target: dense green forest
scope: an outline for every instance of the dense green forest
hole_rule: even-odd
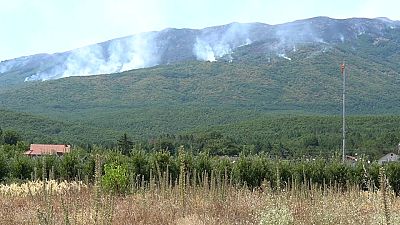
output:
[[[117,146],[117,140],[125,133],[134,144],[140,144],[145,151],[165,150],[175,153],[178,147],[182,145],[194,152],[207,152],[212,155],[237,155],[244,151],[250,153],[265,153],[273,157],[285,158],[289,159],[320,156],[326,158],[340,152],[341,146],[341,117],[337,116],[299,115],[261,115],[255,119],[250,119],[238,122],[227,122],[223,125],[205,126],[199,121],[197,127],[183,129],[179,131],[171,129],[164,132],[144,133],[143,124],[137,124],[132,130],[110,129],[96,127],[89,124],[73,122],[61,122],[42,117],[2,110],[0,114],[0,126],[3,131],[16,131],[26,143],[67,143],[77,146],[85,147],[95,145],[112,148]],[[382,154],[390,152],[397,152],[397,146],[400,141],[400,116],[349,116],[347,120],[347,154],[352,155],[356,154],[368,156],[370,160],[378,159]],[[185,127],[185,120],[173,124],[178,127]],[[155,124],[148,124],[149,129]]]
[[[83,145],[92,143],[96,143],[100,145],[106,145],[115,141],[115,137],[122,134],[115,131],[111,131],[106,129],[101,129],[77,122],[63,121],[59,121],[42,116],[38,116],[25,113],[20,113],[7,110],[0,110],[0,128],[4,130],[9,130],[16,131],[26,143],[72,143],[76,145]]]

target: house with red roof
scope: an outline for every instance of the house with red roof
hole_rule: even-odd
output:
[[[52,155],[58,155],[60,156],[70,152],[71,150],[71,146],[69,145],[61,144],[57,145],[49,144],[31,144],[29,150],[24,153],[26,155],[33,156]]]

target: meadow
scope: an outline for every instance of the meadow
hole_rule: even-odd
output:
[[[314,161],[301,164],[275,160],[268,160],[258,156],[239,157],[238,161],[225,164],[224,170],[218,170],[217,157],[209,160],[214,160],[211,173],[191,166],[188,160],[189,155],[181,148],[176,158],[164,167],[160,160],[152,162],[155,167],[148,169],[149,174],[133,173],[114,156],[112,161],[99,154],[94,155],[95,166],[93,178],[63,180],[55,177],[54,167],[48,171],[45,158],[41,158],[43,167],[34,169],[42,177],[32,176],[31,180],[17,180],[0,185],[0,224],[157,224],[198,225],[207,224],[348,224],[400,224],[400,200],[396,191],[398,164],[391,164],[384,167],[362,164],[353,166],[332,162]],[[254,169],[265,169],[273,167],[274,173],[267,175],[265,171],[257,174]],[[347,175],[355,172],[360,168],[364,168],[360,179]],[[207,164],[207,159],[196,158],[196,162]],[[262,179],[260,183],[251,183],[252,179]],[[301,173],[296,175],[296,168],[302,168]],[[270,164],[266,166],[259,163],[264,160]],[[228,172],[228,164],[232,167]],[[318,176],[324,177],[317,181]],[[320,164],[320,170],[315,169]],[[174,163],[177,168],[173,169]]]
[[[238,186],[231,183],[227,180],[208,180],[194,185],[190,180],[178,179],[175,184],[155,181],[139,183],[131,186],[131,192],[125,195],[105,193],[99,184],[87,185],[80,183],[65,183],[58,185],[54,181],[38,182],[34,183],[40,187],[38,192],[20,192],[14,183],[15,192],[1,190],[0,209],[0,224],[155,224],[199,225],[208,224],[364,224],[400,224],[400,198],[396,196],[389,186],[373,191],[363,191],[353,185],[344,189],[332,187],[320,187],[313,185],[301,185],[273,190],[266,183],[257,188],[251,189],[245,186]],[[36,185],[32,184],[23,186],[28,189]],[[59,188],[67,185],[71,188]]]

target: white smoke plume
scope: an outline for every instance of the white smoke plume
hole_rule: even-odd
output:
[[[13,65],[14,64],[9,63],[12,61],[4,61],[6,62],[1,62],[0,67],[0,73],[3,73],[8,71],[12,69]]]
[[[343,44],[345,40],[345,39],[343,34],[338,35],[340,36],[340,39]]]
[[[187,60],[192,60],[195,56],[198,60],[207,61],[214,61],[219,60],[230,61],[235,60],[233,52],[239,47],[250,44],[254,41],[258,49],[252,48],[256,54],[263,54],[267,57],[281,57],[291,61],[290,56],[305,44],[318,43],[319,49],[309,55],[313,57],[325,52],[325,48],[331,43],[350,41],[360,35],[371,30],[376,33],[390,26],[400,27],[399,23],[389,22],[383,25],[379,23],[367,24],[360,19],[360,21],[355,20],[351,26],[343,30],[342,26],[348,26],[342,23],[337,26],[338,21],[327,18],[315,18],[310,20],[299,21],[278,25],[269,25],[256,23],[252,24],[244,24],[234,23],[222,26],[206,28],[201,30],[182,30],[177,33],[177,29],[167,29],[161,32],[151,32],[113,40],[99,44],[85,47],[65,53],[61,53],[38,57],[34,60],[30,60],[23,72],[30,71],[40,71],[35,74],[26,78],[25,81],[54,79],[73,76],[85,76],[97,74],[114,73],[133,69],[149,67],[161,64],[167,64]],[[0,63],[0,73],[14,70],[22,67],[21,61],[17,60],[15,66],[13,60]],[[236,55],[240,58],[240,52]]]
[[[287,54],[282,53],[277,55],[280,57],[286,59],[290,61],[293,60],[285,55]]]
[[[47,71],[41,71],[25,79],[25,81],[43,80],[55,79],[74,76],[86,76],[98,74],[105,74],[125,71],[133,69],[148,67],[157,65],[159,61],[157,50],[154,42],[155,33],[144,33],[111,41],[108,46],[100,44],[92,45],[74,50],[70,52],[66,60],[62,63]]]
[[[299,22],[295,22],[293,23],[278,25],[276,28],[275,36],[278,42],[271,50],[275,50],[277,52],[282,52],[289,48],[295,49],[294,45],[301,43],[325,43],[322,37],[320,37],[319,33],[315,31],[313,27],[309,23]],[[297,50],[292,50],[295,51]]]
[[[275,35],[276,42],[269,47],[269,50],[277,56],[291,61],[292,59],[286,55],[286,53],[298,51],[296,45],[308,43],[314,43],[327,44],[324,40],[320,31],[315,30],[315,26],[311,26],[310,23],[306,23],[302,21],[292,23],[284,24],[276,26]]]
[[[198,38],[196,38],[196,42],[193,50],[198,60],[208,61],[212,62],[216,60],[215,57],[214,51],[213,50],[209,43],[206,42]]]
[[[252,43],[251,39],[250,39],[248,30],[251,26],[248,24],[244,24],[234,23],[229,25],[228,24],[228,28],[222,32],[218,32],[211,30],[205,30],[200,36],[196,37],[196,42],[193,48],[193,52],[198,60],[209,61],[215,61],[219,58],[228,55],[232,54],[235,48],[250,44]]]
[[[7,60],[0,62],[0,73],[4,73],[14,69],[15,68],[20,66],[24,66],[28,63],[29,59],[29,57],[25,56],[23,57],[22,57],[10,60]]]

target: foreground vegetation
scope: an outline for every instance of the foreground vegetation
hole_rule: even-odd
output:
[[[271,189],[279,189],[286,185],[293,186],[300,184],[311,183],[322,187],[327,186],[336,186],[344,189],[348,184],[364,188],[372,184],[374,188],[379,188],[379,171],[380,165],[375,162],[371,162],[361,157],[356,164],[349,163],[343,164],[340,155],[333,155],[329,158],[307,158],[295,160],[280,160],[265,153],[251,154],[244,152],[237,157],[213,156],[205,152],[195,153],[181,146],[175,154],[165,150],[157,150],[150,152],[145,151],[138,146],[133,147],[131,151],[125,153],[121,150],[111,150],[95,148],[89,152],[82,149],[76,149],[62,157],[52,156],[45,156],[32,158],[24,155],[17,149],[24,146],[15,146],[5,145],[0,148],[0,180],[6,183],[21,182],[29,180],[48,179],[61,181],[65,180],[69,181],[76,180],[90,183],[94,182],[96,155],[101,156],[100,165],[106,180],[104,182],[109,184],[109,188],[120,193],[128,192],[129,183],[140,181],[149,182],[153,179],[160,180],[164,174],[169,174],[169,180],[174,181],[179,177],[181,164],[184,165],[188,178],[197,182],[203,182],[206,176],[209,180],[213,177],[230,180],[232,184],[245,185],[251,188],[260,187],[265,180]],[[400,193],[400,164],[396,163],[384,165],[390,185],[396,193]]]
[[[78,184],[71,184],[72,188],[67,188],[56,192],[51,188],[47,188],[48,182],[40,183],[42,191],[34,195],[13,195],[8,192],[0,192],[0,224],[155,224],[199,225],[212,224],[257,224],[261,225],[272,224],[384,224],[400,224],[400,198],[393,193],[385,177],[385,172],[381,170],[379,190],[362,191],[356,186],[348,185],[344,188],[334,187],[321,187],[308,183],[291,186],[285,185],[278,189],[271,189],[266,180],[260,187],[252,189],[244,185],[233,184],[230,180],[214,178],[208,179],[203,176],[204,180],[198,183],[188,177],[183,167],[181,167],[180,177],[174,181],[168,180],[168,175],[159,180],[141,181],[129,183],[129,191],[125,194],[112,194],[105,189],[98,171],[94,185],[87,186],[83,185],[76,188]]]
[[[291,157],[285,160],[267,151],[256,151],[255,146],[242,145],[238,156],[221,156],[225,153],[237,148],[232,140],[217,132],[211,132],[204,136],[181,135],[179,136],[167,135],[149,142],[132,142],[126,134],[119,138],[115,148],[109,149],[93,145],[83,148],[76,147],[72,152],[61,157],[52,155],[31,158],[22,154],[28,147],[17,133],[7,130],[1,133],[3,143],[0,147],[0,224],[183,224],[375,224],[400,224],[400,197],[400,163],[392,163],[381,166],[374,162],[370,162],[368,157],[361,155],[356,163],[342,164],[340,155],[334,152],[330,155]],[[305,125],[300,125],[305,131],[309,128]]]

